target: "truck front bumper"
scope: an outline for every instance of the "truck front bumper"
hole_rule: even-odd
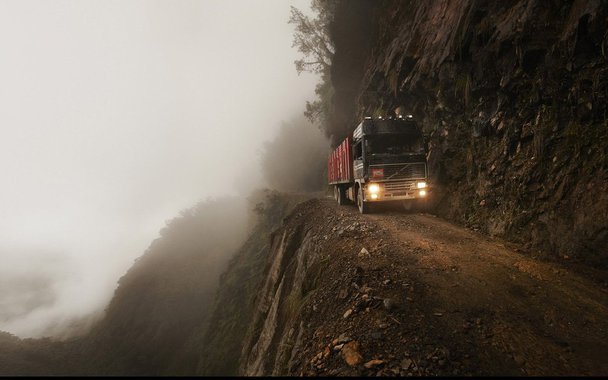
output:
[[[377,202],[386,201],[392,201],[414,199],[427,199],[429,192],[429,188],[427,182],[424,180],[418,180],[416,181],[407,181],[379,182],[367,183],[365,187],[365,201]]]

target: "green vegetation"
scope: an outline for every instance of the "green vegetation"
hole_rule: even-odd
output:
[[[334,15],[335,7],[335,0],[311,0],[311,7],[315,14],[314,18],[307,16],[300,10],[292,6],[289,22],[295,26],[294,38],[292,46],[297,48],[299,52],[303,54],[303,58],[294,61],[298,74],[304,71],[320,74],[320,81],[317,85],[315,91],[317,99],[312,102],[307,101],[305,115],[313,123],[325,124],[331,110],[331,102],[333,95],[330,72],[334,50],[330,35],[330,25]]]

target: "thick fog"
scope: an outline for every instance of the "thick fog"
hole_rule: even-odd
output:
[[[261,183],[260,148],[278,134],[282,122],[301,115],[306,100],[314,97],[315,76],[296,74],[293,62],[299,55],[291,46],[293,26],[287,23],[290,5],[308,10],[308,1],[260,0],[253,1],[57,0],[1,0],[0,5],[0,217],[0,329],[25,337],[49,334],[51,327],[89,315],[107,304],[118,279],[145,250],[167,220],[206,197],[245,194]]]

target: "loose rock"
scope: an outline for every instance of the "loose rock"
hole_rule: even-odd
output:
[[[393,309],[395,305],[394,301],[392,299],[388,298],[387,298],[383,300],[383,305],[385,309],[389,311]]]
[[[355,366],[361,363],[363,359],[362,355],[360,353],[360,344],[356,341],[351,341],[343,346],[341,353],[346,363],[350,366]]]
[[[369,252],[366,248],[362,248],[358,255],[358,257],[363,258],[370,257],[370,253]]]
[[[337,340],[337,344],[342,344],[347,343],[353,340],[351,338],[345,334],[341,334],[338,338]]]
[[[409,369],[413,362],[411,359],[407,358],[401,362],[401,368],[405,370]]]
[[[375,359],[369,361],[364,364],[364,367],[368,369],[372,368],[384,363],[385,362],[383,360]]]
[[[324,359],[328,357],[331,353],[331,352],[329,345],[328,348],[327,346],[323,352],[323,357]]]

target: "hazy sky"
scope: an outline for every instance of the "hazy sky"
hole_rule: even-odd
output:
[[[24,336],[35,335],[55,319],[87,314],[108,300],[118,279],[156,236],[166,220],[205,197],[246,191],[259,180],[257,150],[263,141],[272,139],[281,122],[301,113],[306,99],[313,99],[315,78],[310,75],[297,76],[293,62],[299,55],[292,47],[292,26],[287,24],[290,4],[308,10],[308,1],[261,0],[228,1],[150,0],[0,0],[0,250],[0,329]],[[16,318],[20,308],[40,304],[34,311]]]

